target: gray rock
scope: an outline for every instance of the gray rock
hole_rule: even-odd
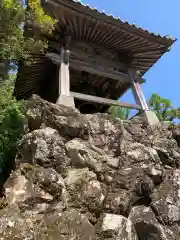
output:
[[[176,169],[172,170],[168,170],[166,178],[164,181],[160,186],[156,188],[152,196],[152,206],[156,215],[160,221],[164,224],[171,225],[180,221],[180,170]]]
[[[87,127],[90,138],[93,145],[98,147],[104,150],[107,154],[112,156],[113,157],[118,157],[120,154],[120,146],[122,138],[128,140],[132,140],[131,136],[128,133],[125,129],[123,125],[122,121],[120,121],[107,114],[102,114],[98,113],[96,114],[90,115],[85,115],[85,116],[87,120]]]
[[[68,137],[77,137],[82,135],[82,134],[86,129],[86,125],[85,118],[81,115],[77,109],[69,107],[62,105],[50,103],[44,100],[43,100],[36,95],[33,95],[31,99],[28,102],[27,107],[28,109],[26,114],[28,119],[30,131],[31,130],[39,129],[41,126],[45,126],[53,128],[59,131],[61,135]]]
[[[168,229],[160,224],[159,223],[156,218],[154,213],[151,209],[150,207],[140,206],[136,206],[138,207],[133,207],[128,219],[131,221],[135,228],[137,232],[138,238],[144,240],[148,239],[159,240],[175,240],[174,235],[171,231],[172,230]]]
[[[131,166],[132,164],[135,166],[141,166],[141,167],[145,164],[147,165],[153,163],[158,165],[161,164],[157,151],[155,149],[148,147],[147,147],[140,143],[135,143],[124,141],[123,141],[121,145],[121,154],[123,154],[126,156],[126,160],[129,160],[123,165],[129,166],[127,165]]]
[[[68,171],[68,174],[65,180],[66,187],[68,191],[69,195],[68,204],[72,207],[87,208],[91,211],[97,212],[101,210],[106,193],[105,187],[97,180],[96,174],[88,170],[88,168],[83,168],[85,169],[72,169]]]
[[[50,167],[55,169],[63,175],[65,175],[67,167],[70,165],[70,159],[66,154],[64,139],[60,136],[56,130],[48,127],[45,128],[37,130],[35,130],[25,135],[22,140],[16,160],[17,165],[18,164],[23,163],[36,164],[40,165],[46,168]]]
[[[106,153],[102,150],[87,142],[80,139],[73,139],[73,140],[66,143],[66,147],[68,156],[72,159],[71,160],[72,165],[78,168],[88,167],[89,169],[93,171],[97,174],[102,175],[107,177],[108,175],[111,176],[113,175],[115,170],[109,167],[109,165],[115,165],[112,167],[117,168],[118,166],[118,160],[114,159],[113,158],[111,163],[111,157],[105,154]]]
[[[180,149],[177,144],[177,142],[173,139],[159,139],[155,141],[154,142],[154,148],[158,153],[159,157],[164,165],[169,165],[173,167],[179,167],[180,165]]]
[[[64,194],[65,190],[65,184],[63,178],[53,169],[47,169],[37,166],[33,166],[25,163],[20,165],[19,169],[12,173],[10,177],[5,184],[6,194],[8,205],[18,205],[19,209],[24,212],[25,211],[30,213],[28,214],[44,212],[51,208],[53,202],[59,200],[61,204],[58,206],[62,209],[66,207],[66,203]]]
[[[101,216],[98,224],[101,226],[99,230],[99,238],[97,239],[108,239],[117,240],[121,239],[128,240],[138,240],[136,233],[136,232],[131,221],[120,215],[110,214],[106,213]],[[97,224],[97,228],[99,227]]]
[[[95,230],[84,214],[82,214],[75,210],[66,211],[60,214],[55,212],[45,215],[43,219],[37,216],[35,217],[33,216],[29,217],[20,213],[18,209],[13,207],[5,209],[1,212],[0,225],[0,238],[4,240],[15,239],[29,240],[30,239],[47,240],[51,239],[56,240],[67,240],[71,239],[78,240],[95,240]]]
[[[144,172],[152,179],[155,185],[157,185],[161,183],[165,179],[166,173],[164,168],[163,165],[159,164],[155,164],[151,163],[153,164],[143,164],[142,169],[143,167]]]
[[[46,216],[45,219],[44,223],[42,223],[42,226],[39,226],[38,235],[37,234],[37,239],[47,240],[51,239],[56,240],[68,240],[72,239],[77,240],[95,240],[95,230],[94,228],[88,220],[87,217],[76,210],[68,210],[59,215],[55,214],[51,215],[53,216]]]
[[[173,125],[172,132],[172,136],[176,141],[179,147],[180,147],[180,126],[179,125],[175,125],[174,127]]]
[[[152,179],[144,172],[142,168],[134,167],[129,167],[127,168],[120,168],[117,172],[114,177],[113,182],[109,188],[106,204],[106,209],[108,209],[112,212],[118,214],[128,215],[132,207],[136,204],[137,204],[143,200],[145,204],[146,203],[150,203],[151,195],[154,189],[154,184]]]

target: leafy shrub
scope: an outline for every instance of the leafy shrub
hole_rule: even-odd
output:
[[[23,107],[22,103],[18,102],[12,97],[12,93],[13,87],[12,80],[8,81],[1,85],[0,92],[0,184],[4,183],[14,165],[14,161],[18,144],[18,142],[20,139],[23,133],[23,127],[25,118],[23,114]]]

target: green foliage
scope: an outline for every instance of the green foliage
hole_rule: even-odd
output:
[[[39,37],[39,35],[34,33],[32,37],[24,35],[24,30],[23,26],[29,24],[30,22],[37,25],[40,30],[44,33],[48,33],[48,34],[52,33],[54,26],[55,21],[50,17],[46,15],[40,6],[40,0],[30,0],[28,8],[25,8],[20,0],[2,0],[0,3],[0,39],[1,37],[0,46],[0,59],[13,61],[17,62],[21,59],[29,60],[34,53],[41,52],[47,47],[47,42],[44,36]]]
[[[54,29],[55,20],[50,17],[50,16],[45,14],[44,10],[40,7],[40,0],[28,0],[28,5],[30,9],[31,14],[32,12],[31,18],[34,22],[35,20],[36,24],[38,24],[40,28],[42,33],[47,34],[51,34],[53,29]]]
[[[165,98],[163,98],[156,94],[152,94],[152,95],[149,101],[149,106],[151,110],[155,111],[156,114],[160,121],[172,121],[176,119],[180,119],[180,108],[174,108],[172,105],[170,100]]]
[[[173,107],[171,102],[169,99],[163,98],[156,94],[152,94],[151,98],[149,100],[148,104],[151,110],[155,112],[157,116],[160,121],[170,121],[172,122],[178,119],[180,119],[180,106],[179,108],[175,108]],[[130,111],[129,109],[116,106],[111,106],[108,111],[112,116],[117,117],[123,120],[129,119],[130,115]]]
[[[13,166],[13,164],[19,139],[21,138],[23,131],[24,116],[22,112],[22,103],[18,102],[12,97],[13,85],[13,80],[14,76],[10,75],[9,79],[3,84],[1,85],[0,92],[0,184],[4,182],[5,181]]]
[[[14,84],[14,75],[7,76],[7,67],[11,62],[11,66],[17,66],[18,61],[22,60],[28,64],[33,61],[33,54],[43,52],[47,46],[45,34],[51,34],[54,28],[55,21],[50,17],[46,15],[40,5],[40,0],[29,0],[26,8],[20,0],[0,0],[0,73],[0,144],[0,184],[3,183],[12,167],[16,152],[18,142],[23,132],[23,126],[24,116],[22,110],[22,103],[16,101],[12,96]],[[31,28],[33,34],[29,34],[29,32],[24,32],[24,29],[28,29]]]
[[[24,39],[23,38],[23,32],[21,27],[20,29],[20,24],[24,21],[25,13],[24,9],[22,5],[19,1],[7,0],[2,0],[0,4],[0,32],[1,36],[0,51],[0,58],[3,59],[7,59],[11,60],[16,58],[20,56],[21,47]]]
[[[125,120],[129,118],[130,114],[130,109],[125,108],[117,106],[111,106],[108,111],[112,116],[119,118],[122,120]]]

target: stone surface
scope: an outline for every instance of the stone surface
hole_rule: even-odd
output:
[[[16,161],[17,164],[22,163],[37,164],[41,166],[46,168],[50,167],[63,174],[64,176],[68,165],[69,167],[71,159],[66,155],[66,151],[63,137],[60,136],[56,130],[49,127],[44,127],[46,128],[35,130],[29,133],[24,136],[21,142],[21,145],[19,149]]]
[[[44,218],[36,216],[30,216],[24,215],[16,208],[6,208],[1,211],[0,226],[0,239],[7,240],[13,239],[17,239],[30,240],[28,239],[49,240],[51,239],[56,240],[68,240],[72,239],[83,240],[95,240],[95,230],[92,224],[88,221],[87,217],[76,210],[66,211],[60,214],[54,212],[44,216]]]
[[[80,139],[74,139],[71,141],[67,142],[65,146],[66,146],[67,154],[71,159],[71,163],[74,167],[78,168],[87,167],[96,173],[100,179],[105,179],[106,182],[107,180],[113,176],[116,168],[118,168],[118,160],[114,159],[107,155],[105,153],[103,150],[90,144],[88,143],[90,142],[83,141]],[[109,165],[113,166],[111,169]]]
[[[36,213],[44,212],[57,204],[57,200],[60,204],[62,209],[66,207],[65,183],[61,175],[57,173],[54,169],[48,168],[44,168],[39,166],[35,166],[28,164],[24,163],[19,166],[18,170],[12,173],[10,177],[5,184],[6,192],[6,196],[9,206],[12,206],[18,204],[19,209],[23,212],[25,211],[28,212],[28,211]]]
[[[99,238],[96,239],[110,239],[117,240],[121,239],[128,240],[138,240],[136,233],[136,232],[131,221],[120,215],[110,214],[104,214],[100,217],[99,222],[101,222],[96,225],[101,224],[101,227],[98,235]]]
[[[172,126],[172,137],[176,140],[179,147],[180,147],[180,126],[178,125],[174,125],[176,126]]]
[[[82,169],[73,169],[69,170],[67,177],[65,179],[66,188],[67,188],[69,195],[68,201],[68,205],[75,208],[88,209],[88,211],[95,215],[98,214],[102,207],[106,195],[106,191],[102,184],[98,181],[95,173],[88,170],[88,168],[84,168]]]
[[[154,150],[155,148],[158,153],[159,157],[161,161],[164,165],[169,165],[173,167],[179,167],[180,165],[180,148],[179,148],[177,143],[176,140],[172,139],[158,139],[154,141],[153,146],[154,144]]]
[[[152,201],[152,206],[157,216],[164,224],[171,225],[180,221],[180,170],[178,169],[174,169],[176,170],[171,170],[167,171],[167,175],[166,178],[163,183],[156,188],[153,194]]]
[[[154,213],[150,207],[142,206],[137,206],[133,208],[129,216],[129,220],[131,221],[135,228],[137,232],[138,238],[141,240],[147,239],[160,240],[172,239],[177,239],[178,235],[175,236],[175,233],[171,232],[173,231],[167,227],[162,226],[158,221]]]
[[[52,104],[35,95],[27,102],[27,114],[28,130],[21,140],[15,161],[17,166],[0,190],[0,239],[37,240],[102,240],[106,239],[113,240],[176,240],[180,239],[180,130],[180,126],[166,122],[149,127],[138,119],[122,121],[107,114],[88,114],[82,115],[77,109],[57,104]]]

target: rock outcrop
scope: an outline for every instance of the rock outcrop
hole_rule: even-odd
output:
[[[145,125],[139,121],[121,121],[107,114],[82,115],[78,110],[50,103],[34,95],[28,103],[27,117],[29,129],[21,141],[16,159],[16,168],[4,185],[6,197],[0,197],[0,239],[33,240],[100,240],[104,239],[119,240],[180,240],[180,126],[171,124],[167,122],[151,127]]]

